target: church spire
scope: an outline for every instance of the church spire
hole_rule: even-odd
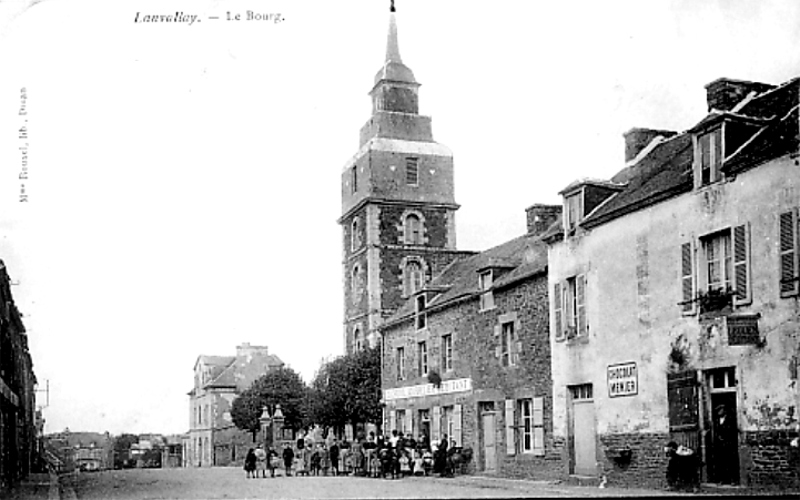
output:
[[[387,39],[386,57],[383,66],[376,75],[375,80],[376,85],[382,80],[413,84],[417,84],[412,71],[402,62],[399,49],[397,24],[395,15],[396,11],[394,1],[392,0],[390,6],[390,12],[389,27]]]
[[[396,20],[395,16],[396,8],[395,10],[394,0],[391,0],[390,13],[389,29],[387,41],[386,62],[394,62],[402,64],[402,60],[400,54],[398,41]]]

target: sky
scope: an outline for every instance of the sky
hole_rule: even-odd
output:
[[[385,57],[389,0],[215,0],[174,1],[4,0],[0,6],[0,256],[8,266],[16,302],[23,313],[48,432],[69,430],[173,434],[187,431],[194,364],[199,355],[233,355],[241,342],[264,345],[309,382],[323,359],[343,353],[343,320],[340,173],[358,147],[359,128],[370,118],[370,86]],[[624,167],[622,134],[634,126],[686,131],[706,113],[704,85],[722,76],[777,84],[800,75],[800,3],[792,1],[606,1],[540,2],[517,0],[487,2],[396,0],[400,52],[420,83],[420,112],[433,118],[434,138],[454,152],[458,248],[482,251],[525,232],[525,208],[535,203],[560,203],[558,191],[581,177],[608,178]],[[136,16],[178,12],[199,16],[196,23],[136,23]],[[26,203],[20,200],[23,143],[27,143]],[[247,19],[247,12],[278,15],[279,22]],[[29,137],[19,140],[18,129],[25,124]],[[24,87],[26,115],[19,115]]]

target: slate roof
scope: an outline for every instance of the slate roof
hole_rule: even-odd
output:
[[[228,388],[237,386],[235,357],[231,357],[232,361],[219,372],[214,377],[211,381],[204,386],[206,388]],[[266,357],[266,366],[270,368],[275,367],[283,366],[284,363],[276,356],[272,354],[268,354]]]
[[[540,235],[534,236],[529,234],[521,236],[482,252],[454,261],[428,283],[425,288],[441,291],[426,303],[428,310],[449,306],[479,295],[479,270],[495,267],[500,271],[493,281],[493,290],[498,290],[546,271],[547,267],[547,248]],[[382,328],[389,328],[413,316],[415,312],[415,300],[408,300],[385,322]],[[553,226],[561,224],[560,218]]]
[[[758,124],[753,130],[753,135],[736,151],[728,152],[722,168],[725,173],[734,174],[798,149],[798,98],[800,94],[800,78],[795,78],[750,99],[734,112],[712,111],[690,129],[663,141],[637,163],[618,172],[610,181],[617,183],[628,183],[623,189],[603,202],[581,222],[581,226],[587,228],[595,227],[618,217],[692,190],[694,184],[692,167],[693,159],[692,131],[699,130],[710,123],[722,119]],[[544,237],[551,238],[558,236],[559,230],[555,229]]]

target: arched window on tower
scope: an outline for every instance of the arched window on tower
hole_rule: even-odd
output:
[[[364,339],[363,339],[360,326],[356,326],[354,332],[354,348],[355,352],[359,352],[364,349]]]
[[[351,227],[351,251],[355,251],[361,247],[361,233],[360,229],[359,218],[355,217],[353,221]]]
[[[352,269],[351,276],[351,297],[354,304],[358,302],[363,289],[363,279],[360,265],[356,264]]]
[[[410,214],[406,216],[404,223],[404,235],[406,244],[413,244],[417,245],[422,243],[421,221],[419,216],[415,214]]]
[[[404,271],[404,289],[406,296],[410,296],[422,288],[424,276],[422,266],[417,260],[411,260],[406,265]]]

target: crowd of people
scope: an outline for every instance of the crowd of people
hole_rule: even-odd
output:
[[[362,435],[352,442],[333,439],[314,443],[310,438],[299,438],[294,446],[286,442],[281,450],[262,445],[250,449],[245,459],[244,469],[248,478],[273,477],[278,473],[288,476],[350,475],[370,477],[397,478],[414,475],[418,476],[436,474],[450,477],[464,460],[461,449],[445,435],[437,442],[431,443],[426,435],[421,434],[417,440],[394,429],[388,438],[371,432],[366,436]]]

